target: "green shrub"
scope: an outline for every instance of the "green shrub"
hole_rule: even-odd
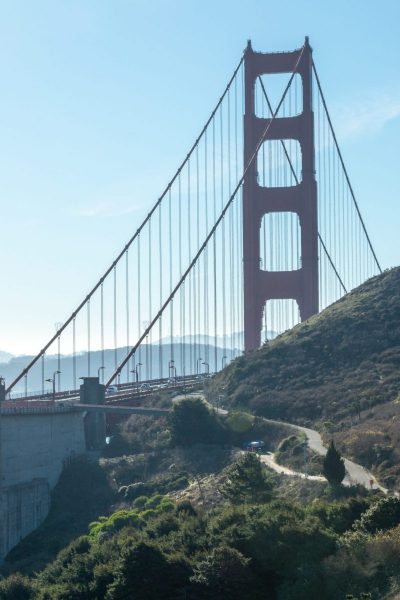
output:
[[[132,505],[133,507],[139,510],[142,510],[145,506],[148,501],[148,497],[143,495],[138,497],[133,501]]]
[[[235,463],[228,468],[225,481],[220,489],[222,495],[233,504],[237,504],[245,502],[257,503],[258,502],[264,502],[270,499],[272,494],[272,487],[271,482],[266,478],[265,468],[261,463],[257,454],[253,453],[246,453],[239,458]]]
[[[159,494],[156,494],[149,498],[148,498],[144,506],[145,509],[153,509],[157,508],[160,503],[163,499],[163,495]]]
[[[393,528],[400,524],[400,499],[393,496],[381,498],[366,511],[362,515],[359,522],[357,523],[357,527],[369,533],[373,533],[379,530],[385,531],[385,530]]]
[[[35,594],[35,589],[32,582],[26,577],[16,572],[0,582],[0,600],[29,600],[34,598]]]
[[[172,443],[176,445],[185,446],[189,446],[198,443],[212,443],[224,441],[226,438],[226,433],[218,417],[210,411],[206,403],[200,398],[193,397],[183,399],[173,404],[173,409],[169,419]]]
[[[128,527],[136,529],[140,529],[143,525],[144,520],[143,513],[139,513],[135,510],[121,510],[114,513],[109,518],[102,518],[89,524],[89,535],[91,538],[98,539],[105,534],[111,534],[116,532],[125,527]]]

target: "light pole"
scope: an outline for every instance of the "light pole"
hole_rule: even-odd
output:
[[[135,373],[135,380],[137,384],[139,380],[139,378],[138,367],[142,366],[142,363],[138,362],[136,366],[137,367],[130,372]]]
[[[131,362],[132,369],[129,371],[132,373],[134,373],[135,367],[135,353],[133,353],[132,358],[132,364]]]
[[[222,368],[223,370],[226,363],[226,361],[228,357],[225,355],[223,356],[222,357]]]
[[[48,382],[52,383],[52,387],[53,401],[55,401],[55,393],[56,395],[55,384],[56,376],[57,374],[61,374],[61,370],[57,370],[53,373],[53,377],[45,380],[47,382]]]
[[[168,365],[168,375],[169,379],[171,376],[171,370],[174,369],[175,369],[175,379],[176,377],[176,370],[174,365],[175,361],[172,359],[170,359]]]
[[[98,377],[100,383],[100,371],[104,371],[105,370],[105,366],[100,366],[98,369]]]
[[[206,362],[201,363],[207,368],[207,369],[206,373],[208,377],[209,373],[209,364],[210,363]]]
[[[200,356],[198,359],[197,357],[196,366],[196,374],[199,375],[199,361],[201,362],[203,360]]]

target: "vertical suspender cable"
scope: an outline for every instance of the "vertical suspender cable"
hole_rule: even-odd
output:
[[[116,266],[114,266],[113,273],[113,307],[114,313],[113,317],[114,333],[114,358],[115,370],[118,364],[117,345],[117,279]]]
[[[160,204],[159,211],[159,298],[160,306],[162,305],[163,291],[163,276],[162,253],[162,210]],[[162,321],[163,317],[160,315],[159,326],[159,357],[158,378],[163,378],[163,346],[162,337],[163,333],[162,326]]]
[[[59,335],[57,339],[57,371],[58,369],[57,378],[57,391],[60,392],[60,385],[61,365],[61,336]]]
[[[203,284],[204,292],[203,300],[204,304],[204,349],[205,362],[209,363],[209,309],[208,300],[209,302],[208,293],[208,246],[204,253],[204,280]],[[207,131],[204,140],[205,140],[204,149],[204,160],[205,164],[204,173],[205,203],[205,228],[206,236],[208,233],[208,144]]]
[[[141,237],[139,234],[138,239],[138,243],[137,266],[137,316],[138,338],[141,334]],[[138,357],[136,369],[136,377],[138,380],[138,365],[141,364],[141,344],[138,349]]]
[[[216,245],[216,231],[213,236],[213,286],[214,300],[213,304],[214,320],[214,372],[217,372],[217,281],[216,258],[216,254],[217,250]],[[213,205],[214,219],[213,223],[215,224],[216,220],[216,167],[215,163],[216,159],[215,144],[215,121],[213,118],[212,123],[213,151],[212,155],[213,161],[213,165],[212,169],[213,175]]]
[[[104,379],[105,358],[104,353],[104,286],[102,282],[100,290],[100,316],[101,338],[101,367],[102,367],[101,371],[102,375],[101,380],[103,383]]]
[[[222,221],[221,248],[222,276],[222,314],[223,336],[223,355],[226,355],[226,279],[225,236],[225,216]],[[220,170],[221,168],[220,177],[220,184],[221,210],[223,209],[224,203],[224,158],[223,135],[223,103],[220,110]],[[218,364],[216,369],[218,371]]]
[[[198,334],[200,333],[198,324],[200,313],[200,304],[198,296],[200,285],[200,272],[199,265],[195,265],[194,270],[193,284],[194,288],[194,361],[197,366],[197,359],[200,355],[200,350]],[[199,202],[200,204],[199,191],[199,155],[198,148],[197,146],[195,155],[196,157],[196,252],[200,246],[200,209]]]
[[[77,382],[76,361],[76,317],[74,317],[72,323],[73,348],[73,389],[77,389]]]
[[[172,270],[173,266],[172,257],[172,220],[171,197],[171,189],[168,196],[168,200],[169,238],[169,273],[170,295],[172,292],[172,287],[173,277]],[[173,298],[170,304],[170,360],[174,360],[173,334]],[[178,179],[179,185],[179,207],[180,205],[180,175]],[[179,240],[180,238],[180,220],[179,223]],[[167,375],[169,378],[169,371]]]
[[[42,355],[41,360],[41,376],[42,384],[41,382],[42,388],[42,395],[44,395],[45,391],[45,372],[44,363],[45,355]]]
[[[190,277],[188,281],[189,300],[188,298],[189,306],[189,310],[188,314],[189,318],[189,356],[190,358],[189,365],[191,375],[194,371],[193,366],[193,350],[192,327],[192,287]],[[192,235],[191,228],[191,165],[189,159],[188,164],[188,177],[187,184],[188,188],[187,191],[188,195],[187,208],[188,230],[188,252],[189,260],[191,260],[191,239]]]
[[[148,225],[148,284],[149,296],[148,300],[149,304],[149,323],[152,319],[152,254],[152,221],[150,218]],[[146,364],[146,368],[148,375],[147,379],[152,379],[152,330],[150,330],[146,345],[147,349],[148,356],[146,358],[146,363],[149,362],[149,365]]]
[[[90,310],[90,299],[88,299],[87,304],[87,349],[88,347],[87,356],[87,371],[89,378],[91,374],[91,331]]]
[[[130,309],[129,302],[129,252],[127,249],[125,256],[125,289],[126,295],[125,299],[126,305],[126,344],[127,352],[129,352],[130,342],[130,314],[129,307]],[[130,379],[130,374],[129,363],[127,363],[127,383]]]

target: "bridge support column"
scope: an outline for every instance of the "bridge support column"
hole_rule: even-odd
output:
[[[103,413],[95,412],[88,412],[85,417],[85,438],[87,450],[101,450],[105,444],[106,431],[105,416]],[[105,386],[99,383],[99,377],[83,377],[83,383],[80,387],[80,403],[87,404],[101,405],[105,403]]]
[[[274,118],[264,140],[276,140],[293,139],[299,141],[302,157],[302,181],[292,187],[262,187],[258,184],[257,159],[253,161],[245,176],[243,188],[243,257],[244,279],[244,324],[245,352],[259,348],[261,341],[262,317],[265,304],[270,299],[293,299],[297,301],[302,322],[319,311],[317,194],[314,163],[314,124],[312,108],[312,51],[307,38],[303,49],[291,52],[265,54],[253,52],[250,42],[245,52],[245,104],[244,127],[244,166],[249,163],[271,119],[260,118],[255,113],[255,84],[258,77],[265,74],[292,73],[300,57],[296,71],[301,77],[303,88],[303,113],[292,117]],[[263,216],[268,213],[289,211],[298,214],[301,231],[301,266],[298,270],[274,272],[260,270],[260,230]]]

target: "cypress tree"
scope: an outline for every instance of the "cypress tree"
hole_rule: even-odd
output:
[[[345,468],[344,461],[339,452],[336,448],[332,439],[323,462],[323,473],[329,483],[333,484],[340,485],[345,475]]]

